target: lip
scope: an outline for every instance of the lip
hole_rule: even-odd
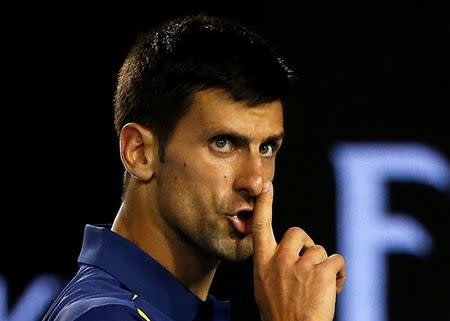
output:
[[[237,213],[244,212],[253,212],[254,208],[252,207],[246,207],[236,210],[229,214],[225,214],[228,216],[236,216],[239,214]]]
[[[226,215],[229,220],[231,224],[238,233],[245,236],[251,233],[252,220],[252,216],[247,218],[247,217],[238,216],[238,213],[243,212],[250,212],[254,211],[252,207],[246,207],[235,211],[233,213],[229,214]]]

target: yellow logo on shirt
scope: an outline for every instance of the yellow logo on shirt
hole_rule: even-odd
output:
[[[136,308],[138,313],[143,319],[147,321],[151,321],[150,319],[141,309],[137,308]]]

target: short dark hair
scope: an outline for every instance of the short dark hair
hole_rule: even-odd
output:
[[[201,14],[171,20],[154,29],[139,35],[120,69],[115,97],[115,126],[118,136],[124,125],[130,122],[136,122],[152,130],[159,140],[159,156],[164,162],[165,154],[165,146],[178,122],[187,111],[191,104],[195,93],[202,90],[214,88],[226,91],[234,101],[244,101],[250,106],[280,100],[284,106],[290,81],[293,77],[293,73],[267,43],[256,33],[237,23],[221,18]]]

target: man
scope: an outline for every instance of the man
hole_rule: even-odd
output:
[[[275,240],[271,226],[273,189],[271,182],[275,172],[275,158],[283,139],[283,111],[291,72],[260,37],[241,26],[216,18],[198,15],[174,20],[142,36],[131,50],[120,71],[115,101],[115,125],[120,138],[120,154],[125,170],[123,200],[111,229],[87,226],[79,260],[80,270],[59,296],[44,318],[45,321],[136,320],[229,320],[229,303],[218,301],[208,293],[215,272],[221,260],[241,261],[253,255],[255,298],[263,321],[333,320],[336,294],[344,282],[344,259],[338,255],[327,256],[327,252],[299,228],[290,228],[278,245]]]

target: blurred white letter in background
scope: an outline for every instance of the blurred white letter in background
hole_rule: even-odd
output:
[[[0,321],[36,321],[41,320],[45,311],[56,296],[61,291],[62,285],[61,281],[56,276],[48,275],[42,275],[37,277],[28,285],[23,294],[17,301],[14,307],[10,313],[8,313],[8,307],[7,282],[0,276]]]
[[[338,312],[340,321],[388,321],[387,310],[387,264],[386,259],[388,253],[406,253],[419,256],[424,256],[431,252],[432,238],[420,223],[413,218],[404,214],[387,212],[388,197],[387,183],[391,181],[416,182],[432,186],[439,190],[446,191],[450,186],[450,167],[444,157],[437,152],[423,145],[409,144],[343,144],[335,147],[332,152],[332,161],[335,168],[337,199],[337,219],[338,251],[346,257],[348,278],[340,298]]]

